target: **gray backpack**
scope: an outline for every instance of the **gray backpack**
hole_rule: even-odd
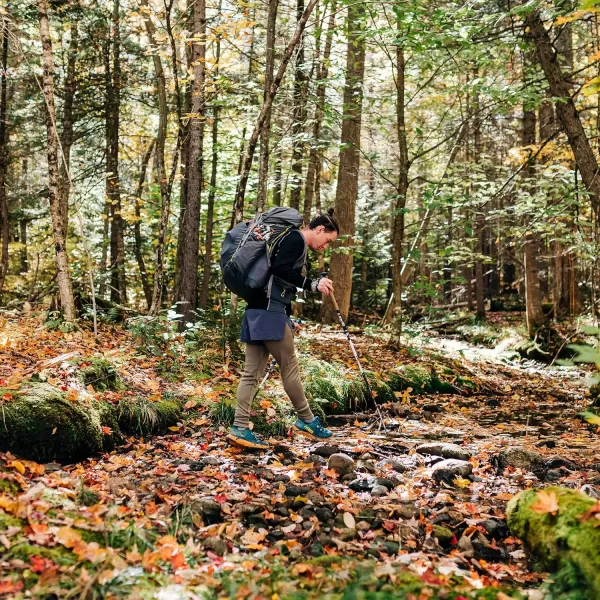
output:
[[[221,249],[220,264],[224,282],[227,288],[235,294],[247,300],[247,296],[254,290],[265,288],[269,282],[271,263],[271,256],[276,244],[291,231],[302,226],[303,218],[296,209],[285,207],[275,207],[264,213],[260,213],[250,221],[239,223],[227,233]]]

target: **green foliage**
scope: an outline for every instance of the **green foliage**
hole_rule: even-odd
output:
[[[151,401],[144,397],[121,399],[116,407],[118,423],[122,431],[132,435],[147,436],[153,434],[164,433],[171,426],[175,425],[182,415],[182,406],[178,401],[168,400]]]
[[[86,387],[91,386],[96,391],[115,391],[123,388],[123,386],[116,368],[109,360],[102,358],[89,358],[85,359],[78,359],[74,362],[80,366],[80,370],[78,376],[80,380]]]

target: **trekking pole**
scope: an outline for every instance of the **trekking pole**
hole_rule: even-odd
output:
[[[364,370],[363,369],[356,350],[351,338],[350,333],[343,318],[333,292],[331,292],[330,296],[339,321],[344,332],[347,338],[362,377],[366,386],[367,391],[370,398],[374,403],[380,422],[379,429],[386,429],[382,414],[376,401],[369,381]],[[321,278],[325,277],[328,273],[321,273]]]

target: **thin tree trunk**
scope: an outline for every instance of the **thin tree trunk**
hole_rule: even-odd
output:
[[[218,89],[213,96],[213,113],[211,149],[212,149],[211,168],[211,175],[207,206],[206,235],[205,243],[203,276],[199,304],[200,308],[205,309],[208,302],[209,289],[212,270],[212,251],[214,220],[214,212],[217,184],[218,150],[218,132],[219,118]],[[215,46],[215,52],[214,73],[212,76],[213,81],[218,80],[219,72],[219,66],[221,51],[221,36],[217,35]],[[221,11],[221,1],[219,4],[219,15]]]
[[[164,276],[164,262],[165,242],[170,210],[170,199],[169,180],[167,176],[165,156],[165,147],[168,121],[167,123],[168,114],[165,76],[161,58],[156,50],[153,54],[153,60],[157,89],[157,96],[159,108],[159,121],[154,156],[156,173],[158,178],[161,198],[161,213],[156,248],[153,292],[149,314],[157,315],[161,306]],[[142,0],[141,5],[145,8],[144,17],[147,34],[153,45],[157,46],[154,24],[151,19],[147,0]],[[176,156],[173,163],[176,164],[177,158]]]
[[[244,201],[246,188],[253,161],[254,154],[260,133],[264,125],[266,119],[270,112],[272,104],[290,59],[302,35],[309,17],[318,0],[311,0],[304,11],[302,17],[298,23],[296,30],[284,52],[279,68],[271,86],[270,92],[263,104],[253,131],[249,140],[242,167],[240,178],[237,187],[235,196],[233,222],[237,223],[243,220]]]
[[[1,21],[2,27],[2,57],[0,87],[0,237],[1,243],[0,266],[0,298],[2,293],[3,288],[8,269],[9,227],[8,216],[8,203],[7,198],[6,183],[8,167],[8,155],[7,98],[8,47],[9,29],[8,20],[4,17]]]
[[[271,127],[271,114],[269,113],[266,118],[264,126],[261,132],[260,139],[259,171],[257,197],[258,212],[263,212],[264,208],[267,204],[268,196],[269,147],[269,142]],[[265,73],[263,95],[263,103],[269,94],[273,79],[275,50],[276,30],[276,24],[279,0],[269,0],[268,5],[268,12],[266,38]]]
[[[68,258],[64,233],[65,229],[60,208],[58,146],[58,133],[56,127],[56,117],[54,95],[54,70],[50,32],[48,18],[47,0],[38,0],[38,13],[43,56],[43,92],[45,105],[48,145],[47,149],[49,184],[49,199],[57,269],[57,277],[62,309],[65,321],[70,322],[74,321],[76,314],[68,263]]]
[[[484,206],[476,207],[475,224],[476,248],[477,257],[475,264],[475,275],[476,317],[479,321],[486,319],[485,310],[485,299],[486,291],[485,286],[483,257],[484,253],[485,219]],[[473,95],[472,111],[474,116],[473,121],[473,162],[479,161],[482,153],[482,138],[480,110],[480,100],[478,90]],[[475,77],[479,77],[479,70],[477,67],[474,72]]]
[[[304,151],[304,145],[303,135],[306,124],[306,107],[307,77],[304,64],[305,57],[304,50],[304,35],[301,34],[296,52],[296,63],[293,93],[292,126],[291,130],[292,138],[292,153],[290,207],[300,210],[302,183],[302,162]],[[297,23],[301,20],[304,9],[304,0],[296,0],[296,9]]]
[[[320,189],[320,181],[322,161],[321,150],[321,129],[324,116],[326,85],[329,69],[329,62],[335,25],[336,8],[337,4],[335,0],[332,4],[327,29],[324,52],[321,61],[317,60],[317,99],[314,118],[312,140],[307,170],[304,207],[303,214],[306,223],[310,220],[314,204],[319,213],[320,211]],[[316,200],[318,195],[318,207]]]
[[[180,303],[179,310],[184,316],[183,320],[187,322],[192,319],[192,313],[196,307],[197,299],[199,254],[199,236],[201,193],[203,177],[203,147],[205,112],[205,70],[206,48],[206,7],[205,0],[196,0],[193,9],[193,27],[194,41],[192,45],[192,59],[194,80],[192,86],[192,97],[191,116],[189,124],[189,142],[187,172],[187,192],[186,207],[181,223],[178,242],[181,253],[181,263],[176,286],[178,295],[174,299]]]
[[[110,233],[111,301],[122,304],[127,304],[126,285],[124,231],[123,226],[120,186],[119,165],[120,92],[121,88],[121,77],[120,54],[121,47],[120,30],[120,0],[114,0],[112,18],[112,67],[110,93],[108,100],[107,136],[108,140],[107,171],[107,178],[106,183],[107,195],[110,205],[111,224]]]
[[[274,187],[273,196],[273,202],[275,206],[281,206],[282,202],[282,189],[283,185],[282,168],[283,161],[281,140],[277,147],[275,157]]]
[[[147,169],[155,144],[155,140],[153,138],[143,157],[138,184],[134,200],[135,221],[134,222],[134,251],[138,265],[142,287],[148,310],[152,307],[152,289],[150,286],[143,253],[141,227],[141,201],[143,193],[144,184],[146,179]]]
[[[358,191],[360,156],[360,143],[364,71],[365,65],[366,43],[363,36],[365,7],[360,4],[349,4],[348,9],[348,20],[347,24],[348,38],[346,61],[346,78],[343,102],[343,115],[340,148],[338,176],[335,203],[335,210],[342,236],[346,236],[342,246],[347,247],[352,246],[355,227],[355,216]],[[351,297],[353,257],[351,253],[333,252],[330,269],[330,277],[336,284],[336,298],[343,318],[347,320]],[[331,301],[327,296],[323,305],[323,317],[326,321],[333,322],[335,315]]]
[[[62,153],[59,160],[60,164],[60,186],[61,206],[62,216],[65,226],[64,236],[67,237],[68,233],[68,207],[70,191],[70,165],[71,149],[73,144],[74,116],[74,112],[73,108],[75,95],[77,90],[76,69],[79,42],[77,21],[74,20],[71,25],[71,38],[67,63],[67,69],[64,93],[63,118],[62,123],[63,127],[60,139],[62,149]]]

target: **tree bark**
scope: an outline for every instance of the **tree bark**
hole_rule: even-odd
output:
[[[153,138],[143,157],[134,202],[134,210],[135,214],[134,229],[134,251],[138,265],[142,287],[148,310],[152,307],[152,289],[150,286],[143,253],[143,249],[141,229],[141,201],[143,193],[144,184],[146,179],[147,169],[155,145],[155,141]]]
[[[537,59],[545,74],[552,97],[561,98],[556,104],[556,113],[566,134],[581,174],[582,180],[590,196],[595,218],[597,219],[600,211],[600,179],[598,172],[598,165],[590,143],[586,135],[578,112],[571,96],[571,85],[555,56],[551,41],[542,21],[538,11],[534,11],[526,19],[526,30],[525,37],[534,42]]]
[[[108,143],[107,162],[106,192],[110,207],[110,235],[111,301],[121,304],[127,304],[126,285],[124,233],[120,190],[119,161],[120,96],[121,84],[121,76],[120,53],[121,48],[120,29],[120,0],[114,0],[112,16],[112,71],[110,75],[111,83],[107,101],[108,114],[107,119],[107,139]]]
[[[189,124],[189,141],[187,170],[187,194],[185,211],[181,220],[178,243],[181,254],[181,264],[177,277],[175,302],[180,303],[179,309],[185,322],[192,320],[192,315],[197,303],[199,252],[199,237],[201,194],[203,178],[203,153],[205,110],[205,70],[206,48],[206,7],[205,0],[197,0],[193,6],[193,31],[192,56],[193,74],[191,114]]]
[[[8,19],[2,19],[2,46],[1,50],[2,54],[0,89],[0,238],[1,242],[0,265],[0,297],[1,297],[8,268],[9,225],[8,218],[8,207],[6,183],[8,168],[8,148],[7,105],[8,100],[7,92],[8,50],[9,28]]]
[[[266,118],[264,126],[261,132],[260,139],[259,171],[257,195],[258,212],[263,212],[268,200],[269,144],[271,126],[271,114],[269,113]],[[263,103],[269,94],[273,79],[275,50],[276,30],[276,24],[279,0],[269,0],[268,5],[268,12],[266,36],[265,73],[263,93]]]
[[[68,209],[70,190],[70,159],[74,136],[74,100],[77,89],[76,68],[79,41],[77,21],[73,20],[71,27],[71,38],[67,63],[67,68],[64,92],[64,99],[61,140],[62,153],[60,159],[60,191],[62,216],[65,226],[64,237],[68,236]]]
[[[337,2],[333,1],[329,17],[323,55],[321,59],[317,61],[317,101],[316,101],[311,145],[307,170],[303,216],[305,222],[309,222],[312,214],[314,203],[316,210],[320,212],[320,181],[322,165],[321,146],[321,129],[324,116],[326,86],[329,70],[329,61],[331,53]],[[316,202],[317,196],[319,201]]]
[[[253,131],[249,140],[243,162],[239,181],[236,190],[233,215],[233,222],[237,223],[242,221],[243,217],[245,192],[253,160],[254,154],[260,133],[264,125],[266,119],[270,112],[273,101],[281,83],[290,59],[295,49],[298,44],[306,26],[308,19],[318,0],[310,0],[284,53],[280,65],[272,83],[270,91],[262,107]]]
[[[358,189],[360,158],[360,144],[364,71],[365,66],[366,43],[363,36],[365,7],[359,4],[350,4],[348,8],[348,20],[347,24],[348,38],[346,61],[346,78],[343,101],[343,114],[339,161],[339,167],[335,203],[335,211],[340,227],[340,232],[345,238],[341,245],[344,251],[335,251],[332,256],[329,276],[336,283],[336,297],[342,316],[346,321],[350,305],[352,286],[352,268],[353,264],[352,247],[355,228],[355,217]],[[333,322],[336,315],[330,299],[326,296],[323,308],[323,317],[326,321]]]
[[[290,207],[300,210],[302,183],[302,163],[304,151],[304,145],[303,135],[306,124],[306,90],[308,82],[304,64],[305,57],[304,50],[304,35],[301,34],[296,52],[296,62],[293,95],[292,122],[291,132],[292,136],[292,155],[291,176]],[[304,0],[296,0],[296,9],[297,23],[301,20],[304,8]]]
[[[54,94],[54,70],[50,32],[48,17],[47,0],[38,0],[38,14],[43,57],[43,92],[45,103],[47,133],[48,145],[47,149],[49,184],[49,200],[57,268],[57,278],[62,309],[65,321],[70,322],[74,321],[76,314],[68,263],[68,258],[64,234],[65,228],[60,207],[58,145],[58,133],[56,127],[56,116]]]

